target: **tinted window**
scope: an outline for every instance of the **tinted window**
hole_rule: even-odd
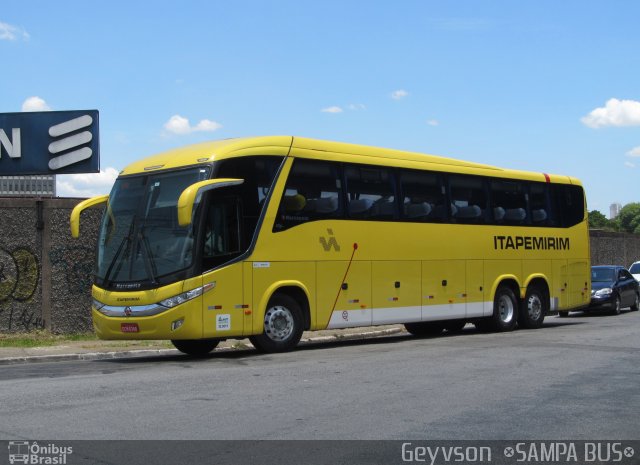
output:
[[[377,220],[391,220],[397,217],[396,210],[396,202],[391,173],[388,169],[367,166],[349,165],[345,167],[345,174],[347,194],[347,214],[349,218]]]
[[[402,171],[400,174],[400,183],[402,195],[402,208],[401,212],[402,218],[411,221],[425,222],[436,221],[442,221],[445,215],[445,200],[444,189],[441,175],[434,173],[415,171]]]
[[[485,188],[483,178],[479,177],[465,176],[450,176],[450,183],[451,211],[451,217],[454,222],[461,223],[483,223],[485,220],[485,215],[487,204],[487,197]]]
[[[524,224],[527,220],[527,203],[525,191],[525,184],[516,181],[494,180],[491,183],[491,211],[494,221],[499,224]]]
[[[531,222],[534,226],[543,226],[551,223],[551,212],[548,205],[548,184],[544,183],[531,183],[530,185],[529,202]]]
[[[274,227],[275,231],[283,230],[302,223],[315,220],[343,218],[341,186],[339,165],[334,163],[310,160],[296,159],[289,175],[284,194],[281,198],[277,218]]]
[[[584,193],[582,187],[573,185],[552,185],[552,192],[554,199],[554,204],[560,226],[565,227],[571,227],[583,221],[585,206]]]

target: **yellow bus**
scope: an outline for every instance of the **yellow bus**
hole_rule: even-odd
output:
[[[82,201],[71,214],[72,235],[78,237],[82,210],[107,202],[99,233],[97,263],[94,277],[92,315],[97,336],[104,339],[169,339],[182,352],[198,356],[210,352],[221,340],[248,337],[259,351],[278,352],[295,348],[303,331],[403,323],[409,332],[418,336],[462,329],[469,322],[484,330],[507,331],[517,328],[539,328],[548,313],[567,312],[588,305],[590,298],[590,257],[585,195],[580,182],[573,177],[510,170],[438,156],[288,136],[274,136],[213,141],[173,150],[131,164],[120,173],[110,194]]]

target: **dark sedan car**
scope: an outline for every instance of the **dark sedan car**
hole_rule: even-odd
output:
[[[619,314],[622,308],[628,307],[632,310],[638,310],[640,303],[640,293],[639,284],[629,272],[623,266],[616,266],[604,265],[591,267],[591,277],[592,283],[590,308],[601,307],[610,308],[614,314]]]

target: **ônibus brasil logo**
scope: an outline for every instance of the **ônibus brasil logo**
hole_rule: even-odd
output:
[[[72,446],[59,446],[49,443],[45,445],[38,444],[37,442],[23,441],[9,441],[8,447],[9,459],[10,464],[22,463],[27,464],[52,465],[63,465],[67,464],[67,456],[73,453]]]

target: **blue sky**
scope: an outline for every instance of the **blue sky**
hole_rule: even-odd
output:
[[[597,209],[608,215],[610,203],[640,202],[637,179],[640,169],[640,2],[632,1],[363,1],[144,1],[111,2],[3,0],[0,12],[0,111],[99,109],[102,175],[61,176],[58,195],[88,195],[107,192],[115,173],[131,161],[170,148],[206,140],[255,135],[286,134],[387,147],[436,154],[512,168],[577,176],[585,185],[590,210]]]

